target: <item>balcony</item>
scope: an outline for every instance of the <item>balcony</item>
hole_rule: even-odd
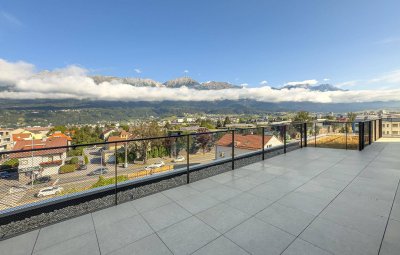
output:
[[[9,238],[0,242],[0,250],[8,254],[140,254],[398,254],[400,226],[400,195],[397,195],[400,176],[400,144],[396,138],[382,138],[372,144],[373,135],[367,135],[371,142],[366,143],[362,151],[318,148],[320,139],[308,140],[308,147],[304,147],[305,140],[303,134],[300,141],[241,155],[235,155],[232,162],[225,158],[195,166],[157,174],[128,182],[90,190],[86,194],[78,193],[79,197],[97,195],[89,202],[91,206],[111,201],[106,209],[85,213],[74,207],[69,207],[77,217],[12,237],[11,232],[29,223],[30,219],[20,221],[2,234]],[[60,215],[51,211],[42,220],[51,222]],[[71,204],[75,195],[61,198]],[[99,191],[109,200],[98,200]],[[207,172],[213,171],[218,174],[208,174],[207,178],[199,178]],[[363,130],[367,131],[375,125],[366,124]],[[49,202],[58,204],[62,202],[55,198]],[[153,190],[157,185],[163,186],[158,192]],[[238,135],[232,134],[232,140],[236,142]],[[189,184],[183,184],[181,178],[185,181],[189,176]],[[131,201],[128,197],[133,194],[136,200]],[[36,207],[45,210],[39,202]],[[112,205],[114,198],[118,205]]]

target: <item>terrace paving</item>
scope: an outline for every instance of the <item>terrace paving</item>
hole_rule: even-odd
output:
[[[304,148],[196,182],[46,227],[0,242],[1,254],[13,255],[18,254],[222,254],[371,254],[400,254],[400,195],[398,189],[400,174],[400,144],[390,140],[382,139],[361,152],[332,149]]]

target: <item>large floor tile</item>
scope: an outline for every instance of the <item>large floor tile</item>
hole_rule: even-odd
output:
[[[295,192],[305,195],[307,195],[318,198],[325,199],[334,199],[340,192],[340,191],[326,187],[313,183],[306,183],[306,184],[302,186],[295,190]]]
[[[221,185],[217,186],[204,192],[203,194],[207,195],[216,199],[220,201],[224,201],[236,196],[240,194],[242,191],[238,189],[232,188],[224,185]]]
[[[336,254],[360,255],[377,254],[379,249],[380,241],[378,241],[368,235],[340,225],[330,221],[318,218],[299,236],[303,239],[317,246]]]
[[[157,208],[172,202],[173,201],[161,193],[155,193],[155,194],[140,198],[140,199],[135,200],[132,202],[134,206],[138,212],[143,212]]]
[[[400,221],[394,220],[389,220],[385,234],[384,239],[384,241],[393,245],[397,245],[400,249]]]
[[[255,217],[264,221],[285,231],[297,236],[306,228],[315,217],[314,215],[304,212],[298,209],[285,206],[278,204],[280,203],[275,203],[264,210],[258,213]]]
[[[134,216],[138,214],[138,212],[135,208],[133,203],[131,202],[126,202],[128,203],[119,204],[119,205],[108,208],[92,213],[93,220],[96,225],[96,226],[100,226],[104,224],[108,224],[114,222],[127,218]]]
[[[59,243],[57,243],[52,246],[39,250],[35,250],[34,255],[52,255],[56,254],[63,255],[68,255],[72,254],[77,255],[95,255],[100,254],[99,247],[97,241],[96,236],[94,232],[91,232],[69,239]]]
[[[111,253],[108,254],[111,255],[137,255],[135,254],[142,255],[173,255],[170,251],[166,246],[160,239],[156,234],[153,234],[149,236],[139,240],[126,246]]]
[[[203,194],[197,194],[182,199],[177,201],[178,204],[188,211],[193,214],[197,214],[198,213],[214,206],[217,204],[221,203],[221,202],[211,197],[207,196]]]
[[[33,250],[39,231],[40,230],[35,230],[6,240],[0,241],[0,250],[2,254],[11,255],[20,255],[31,254]]]
[[[52,225],[45,227],[41,229],[35,246],[35,250],[40,250],[54,245],[61,242],[65,242],[67,240],[81,235],[89,232],[94,231],[94,227],[92,218],[90,214],[89,214],[68,220]]]
[[[247,178],[239,178],[241,179],[237,179],[224,183],[224,185],[232,188],[237,190],[246,191],[251,189],[258,185],[258,182],[254,181],[253,179]]]
[[[153,233],[153,231],[150,227],[140,215],[139,215],[113,223],[96,227],[96,231],[100,248],[102,254],[105,254],[120,248],[136,241]]]
[[[248,253],[231,241],[223,236],[221,236],[215,240],[193,253],[193,255],[243,255],[247,255]]]
[[[239,210],[222,203],[199,213],[195,216],[197,217],[221,233],[224,233],[229,230],[238,225],[250,217],[249,215]]]
[[[331,255],[333,254],[329,252],[324,250],[299,238],[298,238],[281,254],[284,255]]]
[[[240,175],[236,175],[235,175],[232,171],[228,172],[217,175],[210,177],[210,179],[217,182],[222,184],[239,178],[240,178],[244,177]]]
[[[142,213],[142,215],[144,218],[155,231],[158,231],[162,229],[192,216],[188,211],[184,209],[180,206],[175,203],[171,203],[161,207]]]
[[[349,227],[358,231],[375,237],[380,240],[385,230],[386,222],[388,217],[372,214],[367,210],[357,210],[351,207],[341,206],[337,206],[333,203],[325,209],[321,214],[320,217],[327,219],[345,227]]]
[[[317,215],[329,204],[330,200],[331,199],[325,199],[317,198],[312,196],[306,195],[296,192],[289,194],[278,201],[279,203],[289,207],[296,208],[313,215]]]
[[[233,207],[251,215],[252,215],[264,209],[274,202],[265,198],[254,195],[250,193],[245,192],[226,201],[224,202],[232,207]]]
[[[199,194],[199,193],[200,192],[193,188],[188,185],[185,185],[181,186],[164,191],[162,193],[174,201],[182,199],[189,196]]]
[[[188,184],[190,187],[201,192],[205,191],[209,189],[217,186],[221,184],[219,183],[214,181],[209,178],[205,179],[204,179]]]
[[[195,217],[192,217],[185,220],[160,231],[157,233],[162,240],[174,254],[178,255],[183,254],[188,254],[192,253],[215,239],[221,235],[209,226],[201,221]]]
[[[252,254],[270,254],[272,255],[279,254],[294,240],[295,236],[289,234],[271,225],[264,222],[253,217],[233,229],[225,234],[225,236],[238,245],[247,251]]]

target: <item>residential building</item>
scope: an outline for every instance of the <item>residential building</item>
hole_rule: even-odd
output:
[[[67,144],[70,145],[71,145],[72,141],[72,138],[69,136],[64,134],[60,131],[56,131],[47,138],[63,138],[67,140]]]
[[[7,129],[0,129],[0,151],[11,150],[13,146],[12,136],[11,134],[11,130]]]
[[[46,139],[22,140],[16,142],[13,149],[20,152],[10,154],[10,158],[14,158],[18,159],[19,163],[18,170],[19,173],[25,173],[26,176],[31,176],[32,172],[36,177],[41,176],[45,176],[58,174],[59,167],[65,163],[67,149],[65,148],[54,149],[33,151],[28,151],[32,149],[39,149],[66,146],[68,142],[67,138],[61,137],[55,137]]]
[[[101,139],[107,140],[112,133],[117,132],[119,131],[115,128],[112,129],[107,129],[103,131],[101,135]]]
[[[235,150],[235,154],[238,155],[261,150],[262,139],[262,135],[257,135],[251,134],[247,135],[235,134],[235,139],[234,144]],[[215,154],[215,158],[218,159],[218,158],[231,157],[232,155],[232,134],[226,134],[218,140],[216,144]],[[264,135],[264,147],[265,149],[284,144],[278,138],[273,135]]]
[[[384,119],[382,125],[382,134],[388,136],[386,135],[393,136],[391,135],[396,136],[400,135],[400,117],[396,117],[398,118],[392,118]]]

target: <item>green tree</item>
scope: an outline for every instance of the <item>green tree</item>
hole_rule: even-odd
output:
[[[299,122],[307,122],[312,120],[312,118],[309,113],[310,112],[304,111],[301,111],[297,112],[297,113],[294,118],[294,121]]]
[[[129,130],[129,125],[125,124],[121,124],[123,125],[120,125],[120,129],[121,128],[126,131],[128,132]]]
[[[357,114],[352,112],[348,112],[347,115],[347,116],[349,120],[349,122],[354,122],[357,116]]]
[[[224,122],[223,121],[223,125],[225,128],[227,124],[231,124],[231,120],[230,120],[229,116],[226,116]]]
[[[148,138],[161,136],[165,135],[165,133],[160,127],[156,121],[151,121],[153,122],[142,122],[138,124],[132,128],[132,133],[137,136],[141,138]],[[160,140],[143,140],[141,141],[134,142],[129,145],[133,148],[130,149],[132,149],[139,152],[144,163],[147,163],[148,153],[152,146],[156,146],[160,145],[164,141]]]

